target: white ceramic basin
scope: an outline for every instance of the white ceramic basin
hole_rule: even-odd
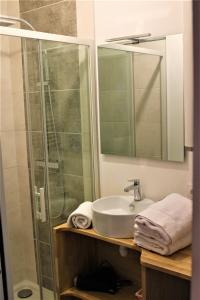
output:
[[[135,216],[140,212],[145,209],[150,205],[154,203],[151,199],[144,199],[140,201],[135,201],[133,206],[131,205],[133,201],[133,196],[111,196],[107,197],[101,198],[93,202],[93,207],[92,205],[93,213],[93,226],[95,231],[100,234],[105,236],[117,238],[129,238],[133,237],[133,229]]]

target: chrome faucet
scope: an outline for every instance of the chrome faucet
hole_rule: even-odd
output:
[[[124,192],[128,192],[132,190],[133,190],[134,200],[135,201],[141,201],[142,199],[141,191],[140,180],[138,179],[132,179],[127,181],[132,182],[132,184],[124,188]]]

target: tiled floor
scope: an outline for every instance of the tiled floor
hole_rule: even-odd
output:
[[[18,291],[22,289],[23,288],[29,288],[31,289],[33,293],[33,295],[25,299],[30,300],[40,300],[40,297],[39,288],[36,284],[26,281],[23,282],[17,285],[14,289],[15,290],[14,295],[14,300],[17,300],[22,299],[17,296]],[[46,300],[54,300],[54,296],[52,291],[45,289],[43,289],[43,299]]]

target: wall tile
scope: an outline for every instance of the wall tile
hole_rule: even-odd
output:
[[[62,142],[61,138],[62,138],[61,134],[57,132],[51,132],[47,134],[48,151],[49,161],[52,162],[57,162],[59,163],[59,167],[61,167],[62,155]]]
[[[77,199],[79,202],[80,203],[84,201],[84,192],[83,181],[83,177],[79,176],[64,175],[64,179],[65,189],[66,198],[68,199],[68,197],[71,198]]]
[[[40,242],[39,251],[40,258],[41,262],[42,275],[49,277],[52,277],[52,273],[51,258],[51,254],[50,245]]]
[[[47,289],[51,290],[55,290],[54,289],[53,279],[45,276],[42,276],[42,286]]]
[[[11,210],[16,211],[14,210],[18,211],[20,206],[19,205],[19,191],[18,176],[18,172],[17,167],[12,167],[14,168],[8,168],[3,170],[4,187],[5,191],[6,207],[8,210],[9,211]]]
[[[42,113],[41,100],[41,96],[40,92],[34,92],[30,93],[26,93],[26,101],[28,101],[30,110],[29,115],[30,113],[30,120],[29,118],[30,123],[30,127],[29,130],[34,131],[42,131]]]
[[[162,150],[161,145],[161,130],[160,125],[159,127],[157,123],[152,123],[150,124],[146,122],[141,122],[137,125],[136,132],[136,156],[139,157],[143,157],[157,159],[161,159],[162,152],[160,151]]]
[[[82,152],[81,135],[79,134],[62,134],[62,151],[63,155],[64,173],[66,174],[70,174],[82,176],[83,172],[82,165]]]
[[[45,171],[43,167],[39,167],[36,165],[34,169],[34,173],[35,185],[39,188],[44,187],[45,173],[44,173]]]
[[[26,53],[27,61],[27,65],[25,65],[26,72],[25,76],[26,74],[28,78],[28,90],[29,92],[33,92],[40,91],[40,86],[39,84],[41,80],[40,79],[40,63],[38,53],[38,51],[31,51],[33,52],[28,52]]]
[[[160,57],[151,55],[143,54],[135,54],[134,57],[134,78],[135,88],[146,88],[148,87],[149,89],[153,87],[158,88],[160,88],[160,84],[161,84],[160,80],[161,72],[160,74],[161,68],[161,61]]]
[[[131,132],[129,126],[128,122],[120,123],[115,122],[104,123],[106,122],[102,123],[101,124],[101,149],[102,153],[106,154],[110,154],[130,156],[132,155],[132,129]]]
[[[140,122],[140,121],[152,123],[160,123],[161,121],[161,93],[160,88],[156,88],[152,89],[136,89],[135,92],[135,109],[136,123]],[[158,124],[159,127],[162,124]]]
[[[42,222],[38,220],[37,222],[38,230],[39,237],[38,237],[40,241],[47,243],[50,243],[50,224],[47,222]]]
[[[24,232],[21,232],[21,210],[19,193],[18,172],[16,167],[8,168],[3,170],[4,181],[5,197],[6,201],[5,206],[6,204],[6,219],[7,223],[8,243],[8,254],[10,258],[11,262],[11,267],[13,278],[14,284],[18,283],[24,279],[25,262],[24,257],[24,247],[23,249],[24,243],[23,244],[24,236]],[[20,240],[19,238],[20,235]]]
[[[18,37],[15,38],[11,37],[13,38],[9,38],[10,50],[10,56],[11,70],[12,90],[15,93],[22,92],[23,90],[23,78],[22,59],[22,41],[24,40]]]
[[[15,133],[16,149],[16,154],[17,164],[18,166],[22,166],[27,167],[27,172],[28,170],[28,162],[27,151],[27,147],[26,132],[24,131],[19,131]]]
[[[19,0],[20,7],[20,11],[21,13],[27,11],[39,8],[45,6],[49,5],[54,4],[61,1],[62,0]]]
[[[22,235],[20,235],[21,239],[22,239],[23,239],[24,261],[24,267],[25,279],[28,280],[35,282],[37,281],[36,271],[35,248],[34,243],[33,228],[32,207],[30,199],[30,192],[29,177],[28,168],[26,167],[18,167],[19,190],[20,203],[21,215],[21,223],[20,228],[24,227],[23,228],[23,238],[22,237]],[[17,236],[19,243],[19,233]],[[27,251],[28,248],[28,253]]]
[[[99,83],[101,91],[104,90],[127,90],[127,87],[128,89],[130,85],[131,65],[131,53],[117,50],[112,50],[103,48],[99,50]]]
[[[0,115],[0,129],[6,131],[15,129],[15,121],[13,101],[13,95],[8,89],[7,91],[1,92],[0,99],[1,110]],[[3,84],[2,81],[1,84]]]
[[[48,6],[44,6],[40,9],[32,10],[31,12],[27,12],[21,13],[21,17],[31,23],[37,31],[59,34],[67,35],[76,36],[77,31],[76,24],[76,1],[63,1],[56,4]]]
[[[2,146],[2,152],[3,164],[3,168],[8,168],[13,167],[17,165],[16,148],[16,139],[15,132],[9,131],[1,132],[0,134]]]
[[[56,131],[61,132],[76,133],[80,133],[81,131],[81,125],[80,104],[80,99],[79,90],[75,90],[71,91],[70,90],[66,90],[64,91],[59,91],[51,92],[52,102],[53,116],[55,124],[56,130]],[[49,108],[50,119],[52,120],[52,114]],[[48,103],[47,100],[46,103]]]
[[[51,171],[49,171],[49,185],[50,197],[49,201],[50,209],[50,217],[52,217],[54,218],[61,215],[64,207],[64,196],[65,198],[64,191],[64,186],[63,175],[59,170],[55,172]]]
[[[79,49],[77,45],[62,45],[64,46],[54,49],[50,50],[47,50],[47,56],[49,75],[51,86],[51,90],[59,90],[76,89],[76,90],[80,88],[79,74],[79,70],[78,51]]]
[[[123,91],[125,90],[119,91],[121,90],[114,91],[116,90],[112,90],[108,91],[100,91],[100,106],[101,112],[100,110],[101,117],[101,121],[106,122],[127,122],[129,115],[130,106],[129,102],[132,102],[132,98],[129,91],[127,90]]]
[[[23,90],[20,93],[20,90],[17,94],[16,92],[13,96],[14,102],[13,108],[15,113],[14,114],[14,122],[15,130],[19,130],[22,131],[26,130],[25,117],[25,106],[24,95]]]
[[[44,159],[44,150],[43,137],[43,133],[41,132],[30,132],[29,134],[31,135],[32,141],[32,145],[33,157],[34,161],[43,161]]]

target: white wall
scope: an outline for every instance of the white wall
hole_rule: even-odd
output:
[[[86,38],[94,40],[95,29],[94,28],[94,0],[76,0],[76,4],[77,24],[77,36],[81,38]]]
[[[153,35],[166,35],[178,33],[184,33],[184,87],[185,109],[185,143],[188,147],[192,145],[192,102],[193,100],[192,79],[192,12],[191,1],[164,1],[160,0],[156,1],[114,0],[96,0],[92,1],[78,1],[86,4],[84,13],[94,19],[94,36],[97,44],[103,43],[105,39],[123,35],[138,34],[150,32]],[[129,178],[141,178],[143,189],[145,196],[156,200],[161,198],[171,192],[178,192],[185,195],[189,195],[189,190],[191,189],[192,175],[192,154],[188,153],[187,158],[185,163],[180,163],[160,162],[156,161],[109,156],[104,156],[100,154],[100,185],[101,195],[122,194],[124,186]],[[78,30],[79,36],[85,37],[94,37],[90,27],[85,26],[84,36],[82,34],[84,29],[80,29],[84,24],[83,20],[79,19],[81,12],[80,6],[77,2],[77,16],[80,21]],[[91,7],[94,3],[94,15],[91,14]],[[87,9],[89,4],[90,10]]]

